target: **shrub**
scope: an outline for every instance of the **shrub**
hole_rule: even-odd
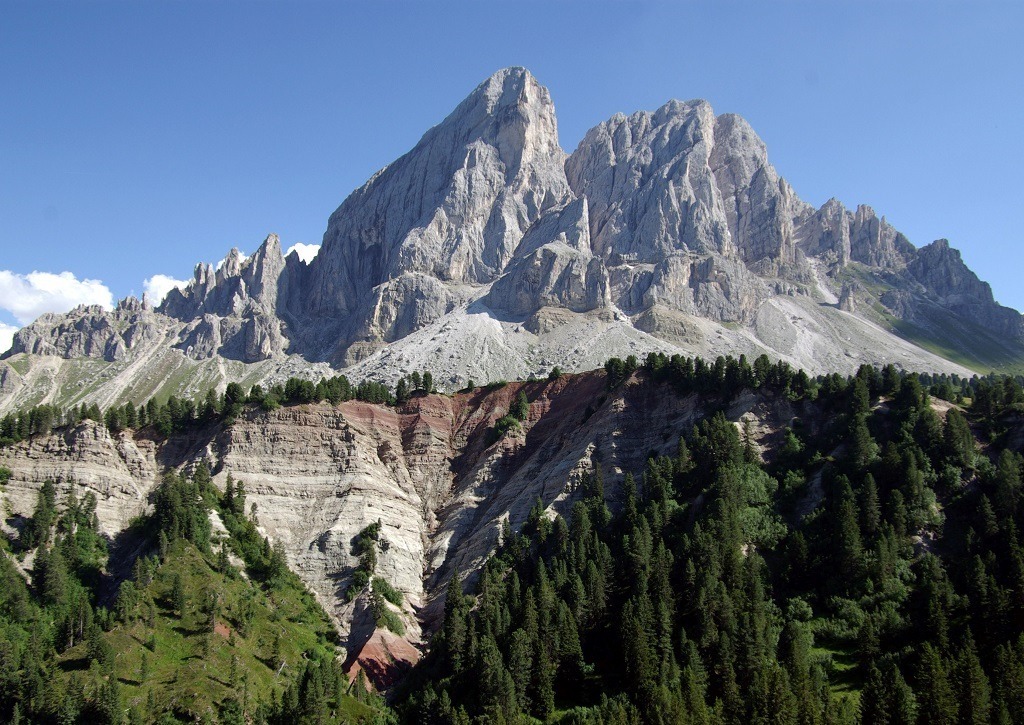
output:
[[[401,607],[403,600],[403,595],[382,577],[378,576],[373,578],[372,584],[374,592],[378,592],[388,601],[396,606]]]

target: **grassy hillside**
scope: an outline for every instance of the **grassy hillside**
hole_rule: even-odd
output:
[[[118,601],[118,624],[102,635],[103,645],[82,642],[59,656],[60,670],[67,675],[111,674],[119,684],[123,704],[148,719],[168,710],[184,720],[208,720],[235,706],[248,714],[280,695],[308,662],[327,670],[332,689],[327,698],[331,712],[340,711],[339,721],[366,721],[374,711],[348,694],[349,683],[335,663],[334,629],[309,593],[292,584],[266,589],[256,586],[231,565],[219,572],[214,560],[183,539],[172,545],[164,563],[143,574],[143,580],[152,577],[148,585],[130,588],[130,595]],[[98,668],[91,665],[99,651]]]
[[[920,302],[916,307],[913,321],[901,319],[893,315],[878,301],[867,313],[874,316],[877,322],[895,334],[939,356],[982,374],[1024,374],[1024,346],[996,335],[981,325],[953,314],[948,310],[927,302]],[[884,294],[895,289],[892,284],[870,269],[854,263],[844,273],[844,279],[855,281],[877,300]]]

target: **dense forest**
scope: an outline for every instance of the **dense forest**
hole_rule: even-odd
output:
[[[223,494],[212,485],[208,469],[202,463],[190,479],[170,472],[155,492],[152,515],[137,521],[125,535],[139,551],[130,577],[120,583],[113,598],[104,589],[108,543],[97,531],[94,496],[78,501],[72,495],[58,505],[52,483],[43,486],[34,512],[0,558],[0,721],[15,723],[95,723],[198,722],[290,724],[295,723],[390,723],[395,719],[380,697],[369,692],[365,681],[350,682],[341,669],[333,623],[287,565],[283,551],[259,535],[252,514],[246,514],[245,485],[230,480]],[[229,533],[216,535],[209,513],[215,512]],[[15,565],[15,558],[30,566],[31,580],[26,581]]]
[[[629,474],[611,497],[599,471],[587,477],[569,517],[550,519],[540,501],[517,533],[510,526],[468,598],[456,577],[449,588],[443,625],[400,696],[399,707],[407,722],[432,723],[555,721],[567,723],[1024,723],[1024,552],[1017,532],[1024,520],[1021,485],[1024,394],[1019,379],[953,380],[862,368],[855,377],[827,376],[814,380],[781,364],[721,359],[714,364],[653,356],[644,362],[613,360],[606,366],[610,388],[623,383],[635,369],[659,384],[704,396],[709,415],[682,435],[674,457],[652,457],[637,479]],[[802,403],[814,420],[795,419],[777,449],[763,454],[721,411],[744,388]]]
[[[579,480],[570,513],[554,517],[539,500],[526,520],[506,524],[498,549],[480,572],[451,577],[443,620],[423,660],[391,695],[390,705],[341,673],[331,622],[285,563],[284,552],[260,536],[239,481],[218,492],[203,465],[187,477],[171,471],[154,494],[153,512],[126,533],[138,553],[131,577],[114,587],[106,567],[111,544],[97,532],[94,498],[57,500],[53,485],[43,486],[34,514],[0,547],[0,720],[44,723],[190,721],[275,723],[324,722],[497,723],[1024,723],[1024,550],[1021,545],[1024,394],[1021,378],[930,376],[863,367],[853,376],[811,376],[765,358],[704,360],[650,355],[645,361],[612,359],[605,367],[607,386],[653,385],[682,400],[697,395],[704,415],[692,428],[680,431],[674,456],[650,456],[645,469],[612,480],[598,469]],[[197,401],[168,400],[101,411],[94,406],[62,411],[42,406],[0,420],[0,437],[9,443],[90,417],[115,430],[149,427],[157,436],[231,420],[250,409],[357,398],[390,406],[433,389],[431,377],[417,374],[395,387],[336,378],[315,383],[293,379],[268,391],[233,386]],[[723,412],[744,391],[789,403],[797,414],[764,450]],[[371,525],[352,543],[361,560],[352,585],[387,592],[374,578],[376,531]],[[514,431],[526,420],[529,401],[520,394],[492,430],[492,440]],[[398,630],[382,601],[378,625]],[[210,511],[223,521],[226,535],[212,532]]]

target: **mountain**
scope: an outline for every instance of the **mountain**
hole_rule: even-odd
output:
[[[233,249],[218,267],[199,265],[185,290],[173,290],[157,308],[129,297],[111,311],[82,307],[64,315],[46,315],[17,333],[12,347],[0,361],[0,411],[45,401],[59,404],[141,402],[152,395],[194,397],[226,382],[275,383],[296,375],[316,379],[341,369],[351,377],[394,381],[413,370],[431,369],[444,389],[457,389],[469,381],[542,376],[555,365],[568,370],[592,369],[609,357],[658,351],[710,357],[767,354],[813,372],[850,372],[862,363],[895,364],[904,369],[960,373],[1020,370],[1024,360],[1024,316],[995,302],[989,286],[977,278],[944,239],[918,249],[867,205],[850,211],[833,198],[818,210],[803,202],[769,162],[765,145],[742,117],[716,114],[706,101],[671,101],[655,111],[615,116],[590,130],[570,156],[561,149],[551,94],[524,68],[507,68],[491,76],[413,148],[353,192],[329,218],[321,249],[309,264],[293,254],[284,259],[278,238],[271,234],[248,259]]]

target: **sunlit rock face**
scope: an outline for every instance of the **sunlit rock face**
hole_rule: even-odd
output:
[[[354,191],[329,218],[319,253],[307,263],[294,253],[284,258],[278,236],[270,234],[250,257],[233,249],[218,265],[198,264],[188,285],[172,290],[157,309],[129,297],[113,310],[91,307],[43,317],[19,331],[0,365],[0,410],[41,402],[140,402],[153,394],[191,397],[230,382],[273,384],[294,375],[315,378],[337,372],[392,381],[414,369],[431,368],[440,387],[456,390],[471,379],[522,378],[559,366],[570,371],[600,364],[609,357],[658,351],[702,356],[767,354],[813,372],[849,371],[866,362],[927,371],[974,372],[924,349],[945,349],[962,361],[984,348],[1001,360],[1024,356],[1024,317],[1001,306],[943,239],[919,250],[872,209],[862,205],[850,211],[834,198],[817,210],[800,200],[769,162],[766,145],[739,115],[716,115],[707,101],[670,101],[656,110],[616,115],[591,129],[570,156],[561,150],[552,96],[525,68],[507,68],[488,78],[410,150]]]

